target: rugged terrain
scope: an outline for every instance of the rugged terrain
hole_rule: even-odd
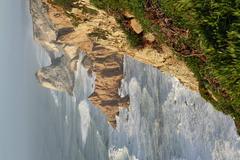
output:
[[[115,127],[115,117],[119,111],[119,107],[128,107],[128,97],[120,97],[118,91],[122,80],[124,76],[123,69],[123,56],[128,55],[139,61],[153,66],[163,71],[176,77],[186,86],[194,91],[198,91],[198,83],[194,75],[187,67],[184,62],[177,58],[166,44],[159,45],[160,50],[156,50],[151,46],[154,44],[155,38],[153,34],[144,32],[141,26],[131,13],[126,11],[125,16],[132,31],[144,36],[147,44],[140,48],[134,48],[129,45],[125,34],[113,16],[106,12],[95,7],[87,0],[76,1],[70,8],[64,8],[56,4],[50,0],[31,0],[31,12],[33,17],[34,31],[36,40],[48,51],[52,61],[52,65],[44,67],[38,71],[36,75],[42,86],[59,91],[67,91],[71,96],[74,85],[74,73],[79,63],[82,63],[92,76],[96,76],[95,91],[89,98],[92,103],[99,108],[106,114],[110,123]],[[83,60],[80,62],[78,58],[80,52],[84,52],[86,55]],[[55,76],[51,72],[56,74]]]

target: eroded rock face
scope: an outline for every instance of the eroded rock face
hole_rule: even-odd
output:
[[[89,97],[89,99],[93,104],[99,108],[105,113],[107,114],[107,118],[111,125],[115,127],[116,123],[115,121],[115,117],[118,113],[119,112],[119,108],[126,108],[128,105],[129,100],[128,97],[120,97],[118,91],[121,81],[123,78],[123,55],[117,54],[118,53],[113,53],[109,50],[104,48],[101,48],[97,50],[88,55],[92,58],[87,58],[87,57],[83,59],[83,66],[84,66],[94,72],[96,76],[95,87],[96,85],[95,90],[93,94]]]
[[[43,87],[58,91],[63,92],[67,92],[71,95],[73,94],[74,82],[74,73],[68,69],[68,62],[66,62],[66,60],[64,56],[60,57],[53,60],[52,59],[52,64],[49,66],[44,67],[37,71],[36,76],[39,82]]]
[[[33,23],[34,36],[39,42],[40,40],[41,45],[49,51],[51,52],[58,51],[57,47],[55,47],[55,45],[53,42],[56,40],[57,36],[55,31],[54,26],[49,20],[47,16],[46,16],[49,10],[49,8],[46,4],[39,0],[30,0],[31,6],[31,11]]]
[[[129,101],[127,97],[120,97],[117,93],[124,75],[122,69],[123,57],[124,54],[130,55],[136,59],[145,63],[161,69],[170,73],[176,76],[185,84],[194,90],[198,89],[197,81],[184,63],[178,60],[167,46],[163,45],[161,52],[152,48],[135,49],[129,46],[126,36],[114,18],[114,17],[103,11],[96,8],[87,0],[82,0],[74,3],[74,8],[70,11],[64,11],[64,9],[52,3],[51,0],[31,0],[31,11],[33,18],[33,22],[35,37],[39,42],[47,51],[53,62],[50,66],[46,66],[39,70],[36,75],[41,85],[48,88],[62,92],[66,91],[71,95],[77,82],[75,80],[79,62],[87,70],[90,76],[96,76],[94,92],[89,98],[93,104],[101,110],[107,117],[112,126],[115,126],[116,116],[119,112],[119,108],[128,106]],[[130,13],[125,15],[132,23],[132,27],[136,33],[142,33],[143,30],[140,24],[134,18]],[[149,36],[145,39],[151,43],[156,39],[152,36]],[[83,52],[87,55],[81,61],[78,54]],[[58,55],[63,55],[60,62],[56,63]]]
[[[236,131],[236,126],[230,116],[227,116],[220,112],[215,110],[213,106],[202,98],[199,93],[193,92],[185,87],[175,78],[163,73],[149,65],[143,64],[127,56],[124,59],[124,69],[125,75],[121,91],[123,95],[129,95],[130,99],[130,104],[129,109],[120,111],[115,134],[110,141],[114,147],[115,152],[119,146],[119,151],[127,149],[128,153],[123,154],[134,156],[139,160],[239,160],[240,154],[240,139]]]

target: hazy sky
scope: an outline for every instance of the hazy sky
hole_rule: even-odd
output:
[[[36,56],[35,56],[37,48],[33,43],[31,30],[32,30],[30,18],[28,10],[26,6],[28,0],[0,0],[0,50],[1,54],[0,63],[0,160],[52,160],[54,159],[49,153],[53,154],[56,147],[56,143],[53,138],[54,136],[52,129],[54,124],[51,120],[51,110],[49,106],[49,98],[47,90],[40,88],[36,82],[34,74],[37,68]]]

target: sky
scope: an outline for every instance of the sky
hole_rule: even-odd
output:
[[[40,49],[33,40],[32,33],[31,19],[27,5],[28,0],[0,0],[0,52],[1,56],[0,61],[0,160],[54,160],[54,154],[57,143],[54,139],[53,129],[54,127],[54,123],[51,117],[51,105],[52,103],[49,97],[49,92],[45,89],[39,87],[34,75],[38,67],[35,54]]]

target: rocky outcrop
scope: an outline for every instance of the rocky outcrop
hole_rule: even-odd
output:
[[[74,81],[74,74],[69,67],[69,63],[70,64],[64,56],[57,58],[52,60],[52,64],[49,66],[44,67],[37,71],[36,76],[42,86],[50,89],[63,92],[66,91],[71,95],[73,95]]]
[[[120,97],[118,92],[120,85],[121,81],[123,78],[123,55],[118,55],[120,54],[113,53],[106,49],[102,48],[98,49],[100,47],[96,46],[95,45],[94,50],[90,55],[94,64],[93,68],[92,66],[92,70],[95,74],[96,76],[95,87],[96,85],[95,90],[93,94],[89,97],[89,100],[95,105],[93,106],[97,106],[105,113],[107,113],[108,117],[107,117],[109,122],[114,126],[116,125],[115,118],[119,111],[119,108],[126,108],[128,105],[128,101],[129,101],[128,97]]]
[[[57,37],[54,26],[49,19],[47,15],[49,9],[48,5],[47,5],[40,0],[30,0],[30,2],[31,8],[30,6],[31,15],[32,15],[34,35],[35,39],[39,41],[41,45],[45,48],[50,52],[57,52],[59,51],[54,42],[55,42]]]
[[[122,67],[123,59],[123,55],[115,53],[110,49],[106,48],[92,40],[101,34],[99,30],[93,29],[92,36],[87,32],[86,28],[73,28],[68,20],[68,17],[64,16],[61,8],[43,0],[43,4],[36,0],[32,0],[32,11],[35,37],[37,41],[39,41],[42,46],[47,49],[48,53],[52,60],[52,64],[50,66],[46,66],[40,69],[36,74],[36,76],[40,84],[44,87],[61,92],[66,92],[73,96],[74,82],[76,78],[75,71],[76,71],[78,62],[85,68],[88,70],[88,74],[92,76],[96,76],[95,89],[94,93],[89,98],[95,106],[101,109],[107,116],[110,123],[114,126],[116,125],[115,118],[119,111],[119,107],[126,107],[128,103],[128,98],[121,98],[118,94],[118,88],[120,87],[120,83],[123,78],[123,72]],[[83,52],[87,53],[80,62],[78,58],[81,53]],[[59,9],[59,13],[53,13],[55,9]],[[61,19],[63,19],[63,24],[61,25]],[[80,13],[75,11],[78,15]],[[48,33],[52,33],[49,36]]]
[[[147,42],[152,43],[156,41],[156,40],[155,36],[151,33],[148,33],[144,35],[144,40]]]
[[[142,27],[139,22],[135,19],[131,19],[130,21],[130,25],[134,32],[136,32],[138,34],[142,33],[143,31]]]

